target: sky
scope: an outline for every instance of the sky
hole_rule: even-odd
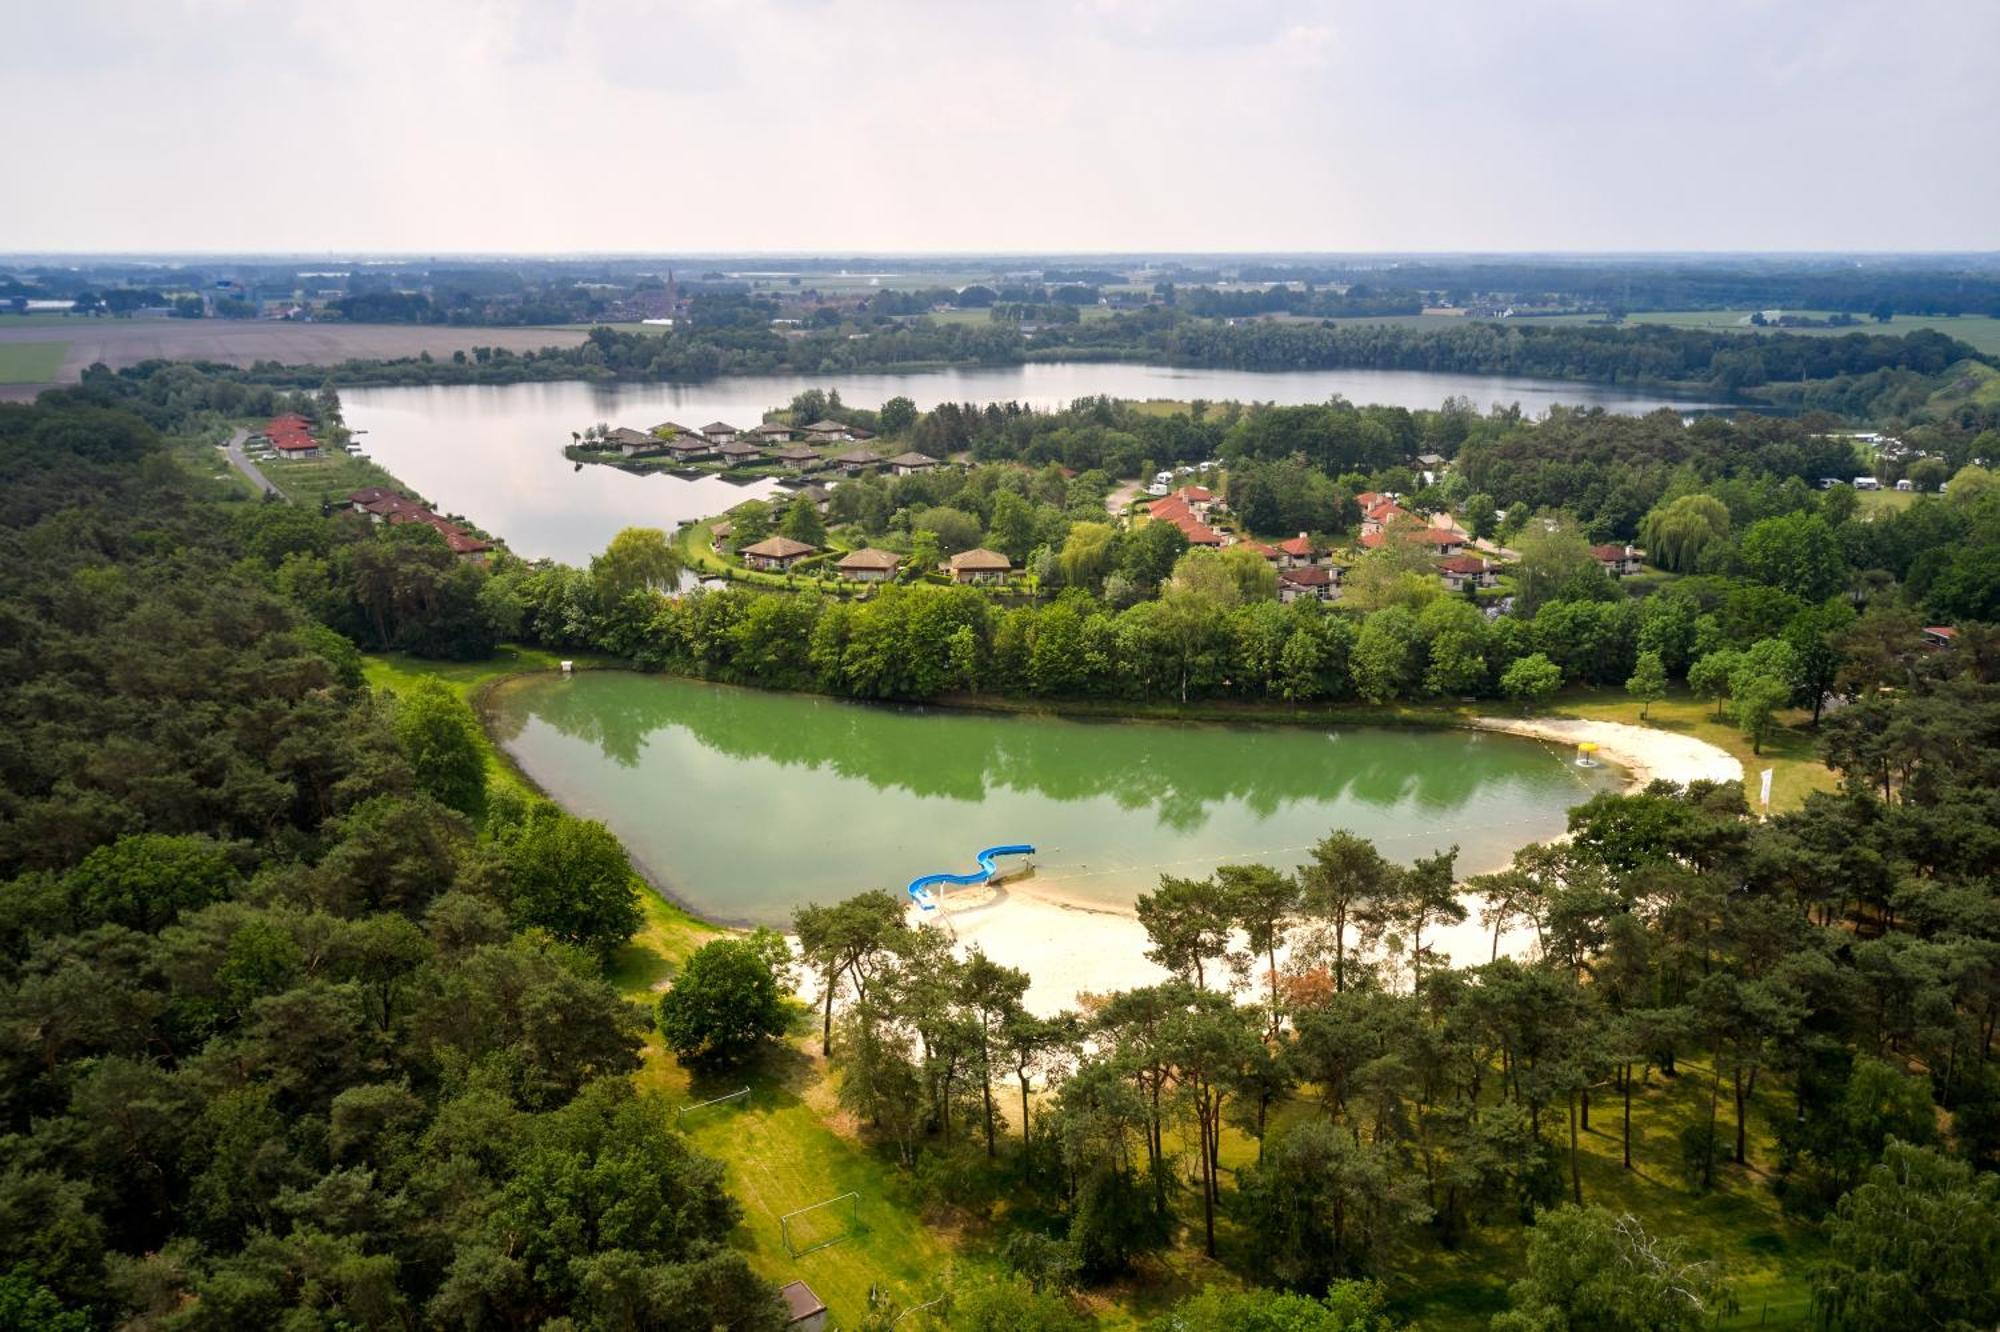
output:
[[[1999,1],[1975,0],[688,0],[348,0],[313,5],[259,0],[0,0],[0,114],[10,126],[0,200],[0,252],[574,253],[1879,250],[2000,249]]]

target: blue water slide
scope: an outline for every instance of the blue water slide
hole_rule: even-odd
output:
[[[923,912],[936,910],[937,900],[931,889],[933,885],[945,884],[962,886],[986,883],[996,872],[995,860],[1001,856],[1032,855],[1036,849],[1033,845],[1018,844],[991,847],[977,853],[976,859],[980,868],[971,874],[957,874],[942,872],[920,876],[909,883],[907,891]]]

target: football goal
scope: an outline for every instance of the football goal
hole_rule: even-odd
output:
[[[796,1258],[840,1242],[861,1231],[858,1213],[859,1192],[848,1192],[833,1198],[809,1205],[781,1216],[781,1234],[789,1255]]]
[[[702,1101],[682,1106],[676,1110],[676,1119],[677,1127],[684,1127],[686,1117],[690,1114],[717,1107],[730,1103],[746,1100],[750,1093],[750,1089],[745,1087],[736,1091]]]

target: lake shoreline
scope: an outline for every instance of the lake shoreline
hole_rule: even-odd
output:
[[[1026,715],[1129,724],[1135,722],[1304,728],[1319,726],[1472,730],[1512,736],[1567,750],[1584,738],[1596,742],[1606,765],[1623,771],[1619,790],[1633,791],[1658,778],[1680,781],[1741,777],[1738,761],[1704,741],[1627,724],[1562,718],[1505,718],[1476,715],[1459,706],[1391,709],[1344,706],[1308,708],[1261,704],[1134,705],[1038,703],[981,695],[956,695],[915,706],[940,712]],[[1144,957],[1148,942],[1131,905],[1079,896],[1032,874],[993,889],[963,893],[940,915],[911,910],[912,922],[943,920],[963,948],[978,947],[999,962],[1026,970],[1035,978],[1032,1003],[1047,1012],[1070,1004],[1077,993],[1150,983],[1164,973]],[[530,776],[494,726],[499,691],[556,674],[539,670],[514,672],[485,683],[474,699],[484,726],[507,766],[547,799],[550,792]],[[698,907],[681,896],[672,880],[628,846],[636,872],[663,901],[718,929],[747,930],[754,922]],[[1436,937],[1439,950],[1477,962],[1492,954],[1491,934],[1478,924],[1477,902],[1471,902],[1468,922]],[[688,680],[712,688],[833,700],[830,695]],[[1513,954],[1533,948],[1532,931],[1504,934],[1499,950]],[[1461,868],[1464,876],[1505,867],[1511,851]],[[634,670],[635,675],[679,680],[687,677]]]

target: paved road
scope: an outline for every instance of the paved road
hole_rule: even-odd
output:
[[[223,448],[230,463],[264,493],[282,499],[283,495],[249,458],[242,448],[249,434],[248,429],[238,429],[231,436]]]

